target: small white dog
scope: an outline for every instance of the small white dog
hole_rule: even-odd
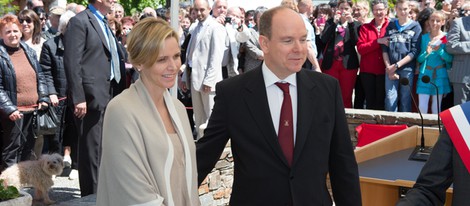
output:
[[[6,184],[14,186],[18,188],[29,187],[35,187],[35,192],[34,199],[38,200],[42,198],[45,204],[52,204],[55,202],[50,199],[48,193],[53,184],[52,176],[61,174],[64,168],[63,157],[56,153],[54,154],[45,154],[41,156],[39,160],[26,161],[15,164],[9,167],[0,175],[0,179],[5,179]]]

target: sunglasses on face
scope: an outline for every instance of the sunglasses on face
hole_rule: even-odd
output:
[[[24,24],[22,23],[26,21],[28,24],[32,22],[32,20],[30,19],[19,19],[20,24]]]

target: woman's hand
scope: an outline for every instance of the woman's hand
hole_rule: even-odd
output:
[[[11,115],[10,113],[9,118],[11,121],[15,121],[19,119],[23,118],[23,114],[21,114],[18,110],[16,111],[14,111]]]
[[[52,106],[56,107],[54,106],[58,106],[59,102],[57,95],[49,95],[49,96]]]
[[[342,12],[338,10],[338,12],[337,10],[333,17],[334,23],[338,23],[340,19],[342,16]]]
[[[38,110],[47,109],[48,105],[48,103],[44,102],[40,102],[38,105]]]
[[[352,16],[351,12],[343,12],[343,14],[342,14],[348,22],[348,23],[352,23],[354,21],[354,17]]]
[[[382,44],[386,46],[389,46],[389,37],[385,37],[377,39],[377,43],[380,44]]]

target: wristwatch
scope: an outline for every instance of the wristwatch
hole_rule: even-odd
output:
[[[399,66],[398,63],[393,64],[395,65],[398,70]]]

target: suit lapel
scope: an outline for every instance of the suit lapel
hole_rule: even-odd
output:
[[[268,102],[267,97],[266,88],[262,73],[261,66],[251,73],[252,77],[246,85],[245,89],[245,93],[243,96],[249,110],[258,127],[266,141],[272,148],[275,153],[284,163],[284,164],[288,165],[286,158],[285,158],[278,141],[278,138],[273,125]]]
[[[322,98],[317,95],[314,89],[316,84],[308,76],[305,71],[301,70],[297,75],[297,90],[298,94],[297,123],[297,127],[296,140],[294,149],[293,166],[295,166],[296,161],[299,157],[303,148],[308,137],[309,131],[311,129],[310,125],[312,125],[313,118],[315,115],[313,108],[317,108],[315,98]]]
[[[110,51],[109,46],[108,48],[108,43],[99,22],[98,21],[92,12],[88,10],[84,10],[86,11],[89,18],[89,20],[91,24],[97,33],[100,38],[100,39],[107,50]]]

